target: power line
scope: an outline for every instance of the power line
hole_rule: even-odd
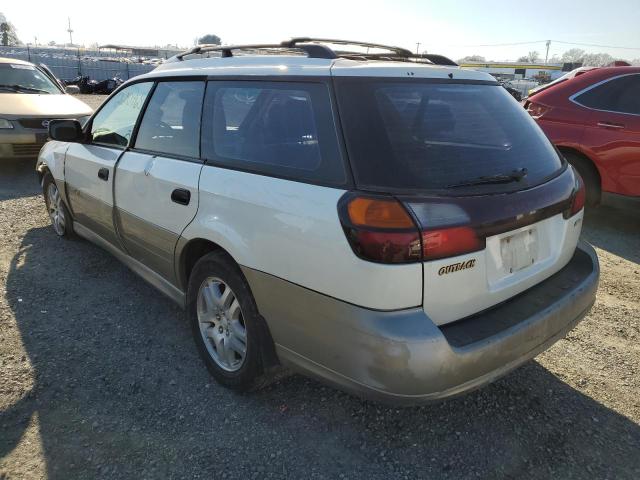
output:
[[[553,40],[554,42],[562,44],[594,47],[602,48],[621,49],[636,50],[640,50],[640,47],[617,46],[597,44],[582,43]]]
[[[452,45],[455,47],[488,47],[505,46],[528,45],[526,44],[543,43],[548,40],[534,40],[536,41],[518,42],[505,43],[487,44],[462,45]]]
[[[512,46],[527,45],[541,43],[545,43],[549,40],[533,40],[535,41],[515,42],[503,43],[485,44],[463,45],[452,45],[455,47],[463,47],[467,48],[482,47],[495,47]],[[575,42],[571,42],[556,40],[551,40],[549,41],[561,44],[582,46],[589,47],[606,48],[617,49],[636,50],[640,50],[640,47],[618,46],[611,45],[595,44]]]

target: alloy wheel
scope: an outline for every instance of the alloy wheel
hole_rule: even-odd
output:
[[[221,279],[214,277],[208,277],[200,286],[197,298],[197,313],[200,332],[210,356],[219,367],[228,372],[236,372],[243,366],[246,356],[247,334],[242,311],[237,297],[228,285]]]
[[[62,203],[62,198],[55,183],[51,182],[47,188],[48,204],[48,212],[54,229],[57,235],[61,236],[65,234],[66,222],[64,207]]]

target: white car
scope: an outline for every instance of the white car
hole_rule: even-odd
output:
[[[53,121],[37,167],[55,232],[62,237],[77,234],[100,245],[186,309],[198,347],[210,372],[221,384],[243,390],[255,388],[275,365],[284,364],[366,397],[407,405],[452,396],[490,382],[538,354],[563,336],[588,312],[595,298],[600,268],[593,248],[580,241],[585,186],[520,105],[488,74],[436,64],[396,47],[303,38],[277,44],[230,47],[201,46],[177,56],[150,73],[132,79],[112,94],[84,127],[72,120]]]

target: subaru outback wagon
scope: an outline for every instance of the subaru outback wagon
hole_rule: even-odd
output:
[[[400,48],[341,41],[303,38],[272,45],[198,47],[177,56],[152,72],[129,81],[112,95],[83,127],[74,120],[53,121],[38,164],[46,205],[56,234],[65,237],[75,234],[97,243],[186,309],[199,351],[212,375],[223,385],[241,390],[257,387],[277,365],[285,365],[369,398],[407,404],[449,397],[486,384],[537,355],[566,334],[593,306],[599,275],[598,260],[591,246],[579,241],[586,192],[580,178],[555,149],[523,108],[488,74],[434,63]]]

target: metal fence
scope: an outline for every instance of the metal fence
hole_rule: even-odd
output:
[[[0,46],[0,57],[21,59],[36,64],[44,63],[60,80],[71,80],[79,76],[88,76],[94,80],[103,80],[117,76],[125,80],[150,71],[154,69],[157,65],[141,63],[137,58],[124,56],[105,51],[80,49],[36,47],[11,47]]]

